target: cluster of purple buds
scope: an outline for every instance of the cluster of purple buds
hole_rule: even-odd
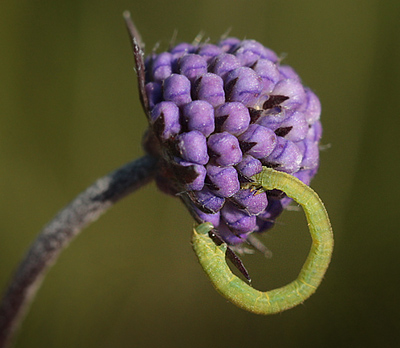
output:
[[[259,233],[272,227],[277,217],[291,200],[281,192],[274,191],[262,192],[245,187],[252,176],[260,172],[263,165],[292,174],[308,185],[318,169],[319,151],[318,145],[322,131],[319,119],[321,108],[319,100],[311,90],[303,86],[299,77],[291,67],[280,64],[280,60],[275,53],[256,41],[225,38],[215,45],[207,43],[197,44],[182,43],[161,54],[152,53],[145,61],[146,91],[148,102],[150,126],[144,140],[144,147],[150,153],[160,158],[160,169],[156,179],[158,187],[167,193],[181,196],[198,222],[211,222],[217,230],[220,237],[230,245],[241,244],[253,232]]]

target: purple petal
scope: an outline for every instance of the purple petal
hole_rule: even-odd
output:
[[[286,172],[290,174],[298,171],[302,160],[302,155],[299,148],[292,142],[285,139],[281,137],[277,137],[278,140],[275,148],[270,155],[262,159],[261,158],[261,162],[266,165],[277,169],[278,170]]]
[[[191,198],[193,202],[199,209],[203,211],[205,210],[209,212],[216,213],[222,208],[226,200],[222,197],[217,196],[206,187],[205,186],[202,190],[193,192]]]
[[[219,75],[221,78],[225,79],[228,73],[240,67],[241,66],[238,60],[234,55],[230,54],[222,54],[212,59],[210,63],[210,67],[209,70],[215,74]]]
[[[180,118],[179,113],[179,109],[174,102],[161,102],[156,105],[151,112],[150,118],[150,122],[153,126],[156,133],[159,136],[164,140],[166,140],[180,132],[181,128],[179,120]]]
[[[306,139],[296,144],[300,151],[301,151],[302,155],[301,167],[307,169],[313,169],[317,167],[319,162],[319,152],[318,143],[315,141]]]
[[[269,114],[263,117],[257,121],[257,123],[274,131],[278,135],[283,137],[288,140],[295,142],[302,140],[306,137],[309,130],[309,126],[306,120],[304,113],[299,111],[293,110],[282,110],[282,112],[274,114]]]
[[[315,169],[309,169],[301,170],[293,174],[296,177],[300,180],[307,185],[309,185],[311,181],[311,180],[316,173],[317,168],[313,168]]]
[[[266,192],[260,192],[255,190],[249,189],[241,189],[231,198],[233,202],[241,206],[251,215],[256,215],[260,213],[265,210],[268,204],[268,200],[267,197]]]
[[[229,245],[235,245],[240,244],[246,241],[247,235],[250,233],[241,233],[234,231],[230,230],[221,217],[221,221],[217,230],[219,235],[224,241],[226,243]]]
[[[322,135],[322,125],[320,121],[318,120],[310,127],[307,134],[306,139],[312,140],[318,142],[319,142],[320,139]]]
[[[197,51],[197,55],[198,54],[206,59],[207,63],[208,62],[213,58],[223,53],[222,49],[219,47],[215,45],[211,44],[205,44],[200,47],[201,48]]]
[[[276,66],[271,60],[265,59],[258,60],[253,68],[256,73],[262,78],[263,84],[263,93],[271,93],[274,88],[276,84],[280,79],[280,75],[279,71]]]
[[[170,50],[170,53],[174,54],[178,53],[182,53],[186,54],[187,53],[191,53],[195,51],[196,49],[194,46],[188,43],[183,43],[180,43],[174,47]]]
[[[305,88],[307,99],[306,103],[306,108],[304,112],[306,116],[306,119],[309,124],[312,124],[319,120],[321,112],[321,106],[320,102],[318,98],[309,88]]]
[[[195,84],[195,93],[198,99],[207,101],[209,103],[214,107],[223,104],[225,101],[224,83],[221,77],[215,74],[211,73],[206,73],[197,80]]]
[[[289,99],[280,104],[284,107],[295,109],[301,109],[305,103],[306,99],[306,95],[303,87],[300,81],[293,79],[285,79],[278,82],[275,87],[272,93],[274,95],[281,95],[289,97]]]
[[[199,164],[204,165],[208,162],[209,158],[207,151],[206,137],[202,133],[198,131],[194,130],[186,133],[183,133],[177,136],[177,140],[178,148],[182,157],[185,161]]]
[[[174,73],[178,73],[179,67],[179,62],[180,58],[187,54],[194,53],[196,49],[194,46],[188,43],[181,43],[176,46],[169,51],[172,55],[172,69]]]
[[[229,37],[222,40],[217,44],[223,51],[227,52],[232,50],[240,44],[241,42],[242,41],[237,38],[231,37]]]
[[[181,106],[190,102],[191,102],[191,85],[189,80],[186,76],[177,74],[173,74],[164,80],[163,87],[163,96],[166,101],[171,101],[175,103],[179,106]]]
[[[242,103],[246,106],[251,106],[255,105],[262,90],[263,83],[261,78],[251,68],[245,67],[241,67],[232,71],[227,75],[225,83],[226,97],[228,101],[237,101]]]
[[[240,184],[238,179],[238,175],[236,169],[230,166],[226,167],[220,167],[209,164],[206,166],[207,172],[206,184],[208,182],[208,187],[217,195],[221,197],[229,197],[234,195],[240,188]]]
[[[253,231],[256,227],[256,216],[250,215],[244,211],[238,210],[234,204],[227,202],[221,210],[221,217],[230,229],[242,233],[248,233]]]
[[[197,175],[195,179],[194,180],[190,179],[190,182],[187,182],[185,186],[187,190],[192,191],[198,191],[203,189],[204,185],[204,181],[207,173],[206,168],[202,165],[197,164],[189,162],[181,161],[177,163],[182,167],[191,167],[191,170]]]
[[[287,65],[282,65],[279,67],[279,71],[283,79],[293,79],[298,81],[301,82],[301,79],[293,68]]]
[[[207,73],[207,63],[205,59],[201,56],[196,54],[187,54],[182,57],[179,61],[180,71],[181,74],[186,76],[189,80],[193,82],[199,77],[206,73]]]
[[[201,221],[205,222],[209,222],[216,228],[218,228],[220,221],[220,212],[218,212],[214,214],[209,214],[205,213],[199,209],[194,205],[192,205],[192,208],[198,216]]]
[[[187,104],[183,106],[183,115],[188,127],[189,131],[196,130],[202,133],[206,137],[210,135],[214,131],[215,127],[214,116],[214,110],[211,104],[205,101],[200,100],[196,100]]]
[[[240,44],[235,50],[234,54],[239,60],[243,66],[251,66],[260,59],[267,59],[275,63],[278,61],[277,55],[271,50],[265,47],[260,43],[254,40],[243,40]]]
[[[227,132],[221,133],[216,133],[210,136],[207,141],[208,147],[212,155],[213,159],[218,165],[223,166],[228,166],[235,165],[242,160],[242,153],[240,148],[238,139],[233,135]]]
[[[248,128],[250,121],[250,115],[247,107],[245,107],[242,103],[236,102],[229,102],[219,106],[215,110],[215,115],[217,127],[217,131],[222,132],[226,131],[236,136],[241,134]]]
[[[151,110],[154,106],[162,101],[162,87],[160,83],[156,82],[150,82],[146,84],[145,88],[146,92],[149,102],[149,107]]]
[[[172,57],[171,53],[167,52],[163,52],[157,56],[156,57],[153,61],[152,66],[152,75],[154,80],[159,82],[165,79],[172,74]]]
[[[260,173],[262,170],[262,166],[261,162],[257,159],[249,155],[244,155],[241,162],[236,166],[236,168],[240,173],[243,177],[249,178],[256,174]]]
[[[268,202],[267,209],[266,207],[265,211],[258,215],[258,218],[268,221],[269,220],[273,220],[277,218],[282,212],[283,211],[283,207],[281,201],[282,200],[274,199],[270,199]]]
[[[239,137],[240,144],[242,148],[243,152],[252,156],[256,158],[263,158],[269,155],[273,151],[275,147],[277,142],[277,138],[275,134],[272,130],[257,124],[251,124],[245,132],[241,135]]]

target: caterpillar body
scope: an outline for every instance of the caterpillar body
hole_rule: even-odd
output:
[[[292,175],[269,168],[263,167],[263,171],[251,178],[255,181],[251,185],[256,189],[272,190],[277,189],[282,191],[302,206],[306,216],[312,240],[311,248],[307,258],[296,280],[282,287],[265,292],[256,290],[232,273],[225,260],[226,244],[216,245],[208,234],[213,228],[212,224],[207,222],[199,225],[194,229],[192,240],[194,250],[202,267],[216,289],[226,298],[239,307],[254,313],[267,315],[281,312],[302,303],[314,293],[321,282],[328,267],[331,259],[333,248],[333,233],[327,212],[322,202],[316,192]]]

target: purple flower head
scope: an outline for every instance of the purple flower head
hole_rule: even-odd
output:
[[[310,89],[303,86],[300,78],[293,68],[281,64],[276,53],[254,40],[242,40],[228,37],[216,44],[206,43],[181,43],[162,53],[152,53],[145,61],[143,76],[142,101],[149,119],[149,129],[144,140],[144,148],[153,155],[159,157],[159,170],[156,180],[160,189],[171,195],[179,195],[198,222],[210,221],[215,227],[220,237],[230,245],[242,244],[252,232],[260,233],[272,227],[276,219],[292,200],[277,190],[264,192],[247,186],[253,176],[262,171],[262,165],[289,173],[308,184],[317,171],[319,163],[319,142],[322,132],[320,120],[321,106],[318,98]]]

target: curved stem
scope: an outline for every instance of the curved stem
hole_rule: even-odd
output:
[[[13,277],[10,284],[0,305],[0,348],[8,346],[14,333],[23,319],[28,307],[35,295],[47,270],[55,261],[60,253],[81,230],[104,213],[117,202],[124,197],[152,180],[155,174],[157,166],[157,159],[147,155],[125,165],[96,181],[56,215],[43,229],[28,251]]]
[[[317,194],[309,187],[293,176],[264,167],[262,172],[253,177],[255,187],[260,186],[266,190],[278,189],[284,192],[300,204],[303,208],[307,219],[312,241],[311,249],[297,279],[283,287],[264,292],[254,289],[232,273],[225,260],[226,244],[217,246],[211,239],[213,226],[209,223],[202,224],[194,229],[192,240],[194,249],[201,265],[216,289],[226,298],[239,307],[257,314],[275,314],[300,304],[313,294],[321,282],[330,262],[333,249],[333,235],[326,209]]]

